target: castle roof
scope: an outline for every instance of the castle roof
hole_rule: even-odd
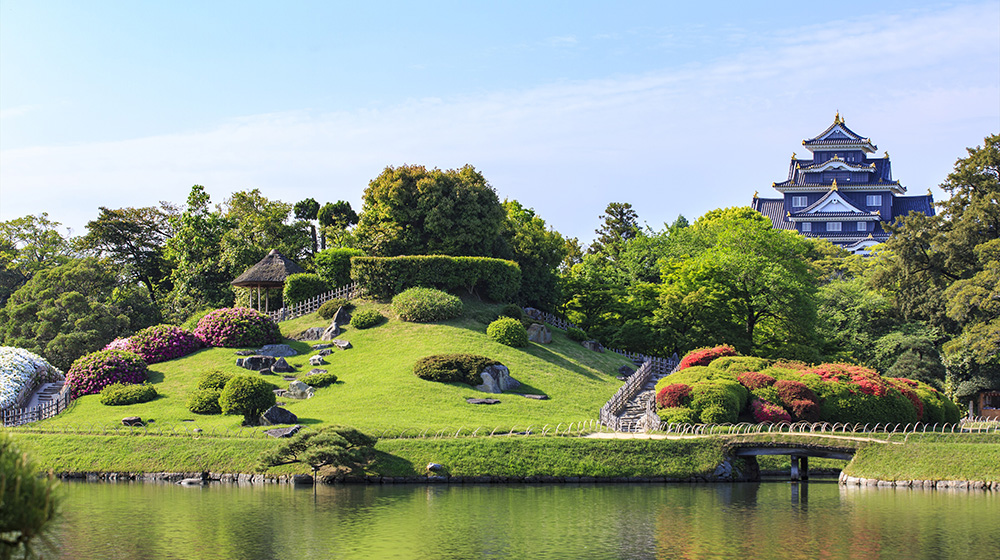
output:
[[[825,130],[818,135],[810,139],[803,140],[802,144],[811,151],[826,149],[834,149],[851,148],[860,149],[868,153],[876,152],[877,148],[869,138],[862,137],[848,128],[838,112],[833,123]]]

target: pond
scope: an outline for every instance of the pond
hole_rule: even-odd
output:
[[[155,483],[65,483],[63,517],[55,533],[60,559],[79,559],[474,559],[839,558],[995,558],[1000,547],[1000,494],[987,492],[839,487],[834,480],[795,484],[783,482],[689,485],[626,484],[508,485],[349,485],[306,487],[213,485],[199,488]]]

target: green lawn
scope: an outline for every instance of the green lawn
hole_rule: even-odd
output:
[[[373,329],[359,330],[347,327],[339,338],[350,341],[354,348],[345,351],[335,350],[323,368],[335,372],[340,380],[332,386],[317,389],[313,399],[298,401],[280,398],[304,425],[344,424],[377,434],[466,428],[467,432],[479,427],[486,430],[536,427],[592,419],[621,384],[615,377],[618,366],[629,362],[614,353],[593,353],[567,338],[563,332],[553,328],[553,344],[545,345],[531,343],[525,348],[510,348],[487,339],[483,320],[500,307],[468,301],[465,317],[437,324],[404,323],[393,317],[388,305],[364,301],[357,308],[377,308],[390,319]],[[201,373],[210,370],[250,373],[235,366],[234,349],[208,348],[181,359],[152,365],[150,379],[161,396],[148,403],[117,407],[101,406],[96,395],[79,398],[68,410],[51,419],[28,426],[29,430],[104,432],[120,425],[121,417],[136,415],[153,422],[149,428],[159,432],[181,432],[197,428],[216,433],[239,430],[241,416],[201,416],[189,412],[185,404]],[[411,373],[413,364],[421,357],[441,353],[469,353],[485,355],[506,364],[513,377],[525,384],[517,392],[545,394],[550,400],[533,400],[510,394],[498,396],[481,393],[464,384],[442,384],[421,380]],[[326,322],[315,314],[279,324],[285,336],[313,326],[325,326]],[[308,363],[310,344],[290,342],[301,354],[288,360],[303,378],[312,367]],[[464,398],[496,396],[503,402],[495,405],[469,405]],[[288,387],[280,376],[265,376],[277,386]]]

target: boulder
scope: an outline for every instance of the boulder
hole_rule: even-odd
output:
[[[273,344],[269,345],[266,345],[259,349],[257,353],[264,356],[269,356],[277,358],[280,357],[290,357],[299,354],[296,350],[292,349],[289,345],[283,344]]]
[[[318,354],[320,356],[327,356],[333,353],[333,350],[329,348],[325,348],[325,349],[320,350]]]
[[[288,373],[296,371],[283,357],[279,357],[275,362],[270,369],[273,373]]]
[[[251,356],[257,354],[257,350],[237,350],[234,355],[241,356]]]
[[[276,358],[270,356],[260,355],[255,355],[242,358],[238,358],[236,361],[236,365],[243,368],[254,371],[270,370],[271,366],[276,362]]]
[[[314,388],[301,381],[295,381],[289,382],[289,387],[285,394],[285,397],[299,399],[306,399],[311,398],[314,394]]]
[[[593,351],[603,353],[604,349],[600,342],[596,340],[587,340],[581,342],[581,345],[586,348]]]
[[[333,345],[342,350],[349,349],[353,347],[349,341],[336,339],[331,341]]]
[[[136,426],[140,427],[144,425],[143,420],[142,422],[141,417],[137,416],[132,416],[128,417],[124,417],[121,421],[122,424],[126,426]]]
[[[277,438],[289,438],[296,434],[302,427],[301,425],[290,426],[292,427],[280,428],[276,428],[263,431],[269,436]]]
[[[320,339],[324,341],[328,341],[332,340],[341,333],[339,325],[335,322],[332,322],[324,331],[321,336]]]
[[[484,399],[476,398],[467,398],[466,401],[467,403],[477,405],[485,405],[498,404],[502,402],[497,399],[488,398]]]
[[[307,375],[312,375],[326,373],[326,370],[318,368],[313,368],[315,369],[310,370]]]
[[[264,424],[268,425],[289,424],[293,424],[297,423],[298,419],[296,415],[288,410],[275,405],[271,407],[263,413],[262,418]]]
[[[426,469],[429,471],[436,472],[440,471],[443,469],[443,465],[436,463],[431,462],[427,465]]]
[[[484,392],[495,393],[502,393],[503,391],[513,389],[521,385],[519,382],[510,376],[508,368],[502,365],[493,365],[487,367],[480,375],[484,383],[473,388]]]
[[[349,325],[351,318],[351,316],[343,306],[339,307],[332,320],[332,322],[338,325]]]
[[[323,349],[332,348],[334,344],[319,344],[312,346],[313,350],[319,350]]]
[[[320,340],[325,329],[322,327],[313,327],[301,332],[293,335],[289,338],[299,341],[305,341]]]
[[[624,365],[617,369],[619,376],[628,377],[635,373],[634,369],[628,366]]]
[[[323,365],[327,363],[322,355],[314,355],[309,358],[310,365],[315,366]]]
[[[537,323],[534,323],[527,329],[528,341],[544,344],[549,344],[552,340],[552,335],[550,330],[545,325]]]

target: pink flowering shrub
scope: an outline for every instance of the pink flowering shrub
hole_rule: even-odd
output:
[[[130,338],[126,337],[127,338],[117,338],[115,339],[104,347],[103,350],[117,350],[134,351]]]
[[[685,355],[678,366],[677,371],[678,371],[694,366],[708,366],[714,359],[725,356],[736,356],[737,353],[735,349],[727,345],[721,345],[716,347],[695,349],[689,352]]]
[[[692,390],[689,385],[680,383],[664,386],[656,395],[656,401],[660,408],[670,408],[683,407],[689,405],[691,400],[690,394]]]
[[[225,347],[248,347],[276,343],[280,341],[281,337],[277,324],[268,317],[255,310],[244,308],[224,308],[210,312],[200,320],[194,334],[202,343],[208,346]]]
[[[791,417],[785,409],[778,405],[755,398],[751,402],[751,411],[755,422],[760,423],[779,423],[783,422],[787,423],[791,423]]]
[[[737,381],[749,390],[753,391],[754,390],[770,386],[775,384],[776,380],[775,378],[767,374],[755,372],[746,372],[741,374],[737,377]]]
[[[113,383],[132,384],[141,383],[147,379],[147,363],[136,353],[120,350],[101,350],[83,356],[75,360],[66,376],[66,383],[71,386],[71,393],[74,398],[84,395],[99,393],[104,387]]]
[[[180,327],[162,324],[155,326],[149,327],[138,332],[129,339],[130,350],[138,354],[149,364],[171,360],[185,356],[197,350],[201,345],[199,339],[192,333]]]

